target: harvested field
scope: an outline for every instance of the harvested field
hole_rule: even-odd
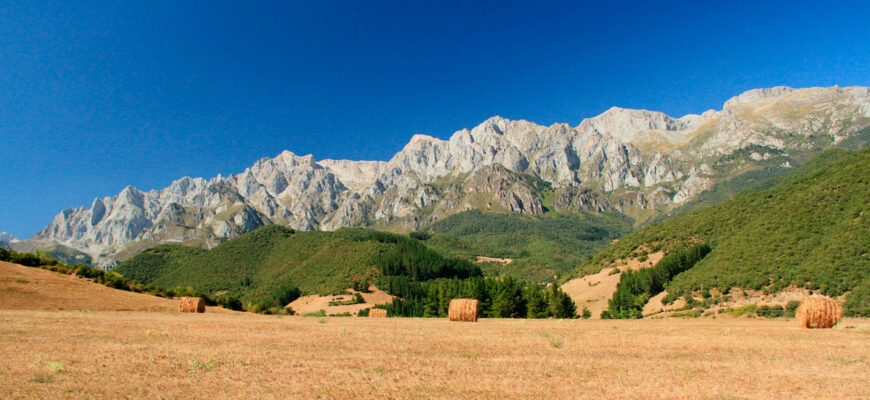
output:
[[[443,319],[304,318],[221,313],[192,314],[145,312],[96,312],[0,310],[0,398],[411,398],[471,399],[580,398],[600,399],[667,398],[751,399],[870,398],[870,320],[845,320],[846,329],[800,330],[794,320],[718,319],[617,321],[481,319],[477,324],[455,324]]]
[[[55,272],[3,262],[0,262],[0,309],[61,310],[117,310],[140,311],[165,311],[176,310],[177,306],[176,301],[145,294],[117,290],[80,278]]]

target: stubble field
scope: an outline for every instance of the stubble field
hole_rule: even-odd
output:
[[[235,313],[182,314],[171,312],[149,312],[0,310],[0,398],[289,398],[468,399],[583,398],[610,399],[635,398],[786,399],[870,397],[870,325],[867,320],[845,320],[845,328],[816,331],[798,329],[793,321],[730,319],[615,321],[555,320],[482,320],[477,323],[451,323],[445,320],[283,317]]]

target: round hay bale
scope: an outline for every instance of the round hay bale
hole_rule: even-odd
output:
[[[448,317],[449,321],[477,322],[478,317],[479,300],[473,299],[452,299],[449,304]]]
[[[821,296],[813,296],[802,299],[796,311],[796,318],[800,327],[812,329],[821,328],[830,328],[837,324],[842,318],[842,307],[839,302],[829,297]]]
[[[205,303],[203,299],[198,297],[182,297],[178,299],[178,311],[188,313],[205,313]]]
[[[383,309],[375,308],[373,308],[369,310],[369,318],[385,318],[389,315],[387,315],[387,310]]]

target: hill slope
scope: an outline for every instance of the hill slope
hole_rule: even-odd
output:
[[[176,245],[160,245],[142,252],[113,270],[127,278],[164,287],[187,286],[210,293],[226,292],[248,302],[269,299],[280,288],[287,285],[297,286],[304,294],[327,294],[339,292],[364,281],[372,282],[382,275],[407,275],[420,280],[441,277],[480,275],[480,269],[466,261],[445,258],[409,237],[361,229],[345,229],[334,232],[298,232],[278,226],[266,226],[220,245],[208,251]]]
[[[138,293],[114,289],[74,276],[0,261],[0,308],[7,309],[70,310],[137,311],[174,311],[176,307],[174,300]],[[208,311],[220,309],[211,306]]]
[[[702,289],[717,288],[724,292],[736,287],[776,292],[793,285],[836,296],[852,291],[847,300],[847,313],[864,313],[870,300],[866,286],[870,285],[870,203],[870,147],[859,151],[829,150],[794,174],[778,178],[759,189],[753,189],[721,204],[646,227],[621,239],[575,271],[576,276],[594,273],[611,264],[615,259],[641,255],[640,246],[648,246],[653,252],[660,249],[668,253],[699,243],[709,244],[714,250],[693,268],[676,276],[668,286],[670,300]]]
[[[551,281],[554,275],[561,275],[568,272],[617,238],[631,231],[632,220],[618,213],[547,214],[544,218],[505,213],[484,213],[476,209],[451,216],[432,225],[426,230],[433,235],[424,242],[432,248],[446,254],[463,257],[474,260],[478,257],[500,258],[505,259],[502,263],[492,262],[482,264],[482,269],[489,275],[507,275],[537,281]]]

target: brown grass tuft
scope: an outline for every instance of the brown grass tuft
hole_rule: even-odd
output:
[[[205,303],[203,299],[198,297],[179,297],[178,300],[178,312],[195,313],[205,313]]]
[[[383,309],[375,308],[373,308],[369,310],[369,318],[385,318],[389,315],[387,315],[387,310]]]
[[[479,301],[474,299],[452,299],[449,304],[448,317],[449,321],[455,321],[476,322],[478,318]]]
[[[800,327],[813,329],[816,328],[830,328],[837,324],[842,318],[842,307],[839,302],[831,298],[823,296],[811,296],[803,299],[796,311],[796,318]]]

